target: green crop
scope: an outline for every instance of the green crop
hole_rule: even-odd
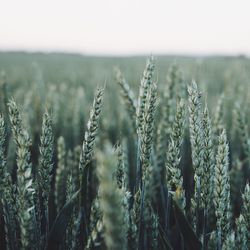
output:
[[[250,73],[245,69],[250,63],[248,58],[177,58],[178,64],[171,58],[160,57],[157,61],[151,56],[147,61],[143,72],[143,59],[89,58],[71,55],[13,55],[6,53],[0,59],[0,68],[6,71],[6,77],[0,80],[0,248],[10,250],[75,249],[106,249],[110,250],[131,249],[219,249],[250,249],[250,190],[249,186],[250,168],[250,144],[248,118]],[[31,59],[37,59],[36,71],[29,70]],[[119,63],[121,69],[116,68],[114,76],[111,68]],[[23,64],[13,64],[18,58],[23,58]],[[169,68],[166,78],[164,68]],[[55,60],[59,65],[54,64],[50,60]]]

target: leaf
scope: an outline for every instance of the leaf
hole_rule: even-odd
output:
[[[60,243],[61,243],[66,231],[67,226],[75,204],[75,202],[80,192],[80,190],[78,190],[72,197],[63,207],[58,214],[52,226],[49,236],[47,248],[49,250],[49,249],[54,250],[59,249]]]
[[[173,250],[173,246],[172,248],[170,241],[169,243],[169,239],[168,239],[166,234],[163,229],[161,225],[159,223],[159,232],[160,230],[159,234],[161,238],[165,248],[163,249],[169,250]]]
[[[174,203],[174,209],[176,221],[183,238],[185,246],[186,249],[193,250],[199,250],[202,248],[202,244],[201,243],[194,232],[191,226],[187,220],[183,212],[177,204],[177,203],[173,201]]]

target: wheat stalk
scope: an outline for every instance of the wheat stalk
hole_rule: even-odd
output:
[[[225,237],[229,231],[230,225],[231,214],[230,213],[230,195],[229,176],[228,169],[229,161],[228,157],[229,153],[229,148],[228,144],[225,130],[224,129],[219,137],[218,150],[216,158],[215,174],[214,185],[215,185],[214,190],[214,200],[215,212],[217,220],[217,227],[218,233],[221,238],[219,241],[223,240],[223,237]]]
[[[53,140],[52,121],[49,114],[46,112],[43,117],[42,129],[40,143],[40,155],[39,164],[38,177],[40,189],[42,193],[42,195],[44,199],[44,206],[47,207],[48,205],[48,201],[51,187],[51,183],[52,173],[51,173],[53,166]]]
[[[176,191],[180,193],[174,198],[178,198],[178,202],[181,208],[184,209],[185,207],[185,194],[183,188],[183,178],[179,166],[181,159],[180,152],[184,134],[184,126],[185,118],[184,101],[182,100],[178,103],[177,107],[176,114],[171,134],[170,139],[171,140],[168,147],[166,164],[167,182],[169,190],[170,191]]]
[[[33,200],[35,191],[33,187],[32,178],[32,168],[30,158],[30,153],[29,149],[31,145],[31,142],[27,132],[23,128],[20,112],[15,102],[12,100],[8,103],[10,120],[12,127],[13,136],[17,146],[17,174],[18,210],[19,221],[21,234],[21,249],[35,249],[36,243],[35,245],[34,217],[35,209]]]
[[[141,133],[143,128],[142,128],[144,121],[144,117],[147,103],[148,97],[148,93],[153,83],[153,75],[155,66],[154,65],[154,60],[152,56],[147,60],[147,61],[145,69],[141,81],[139,93],[137,109],[137,123],[138,135]]]
[[[248,247],[250,247],[250,234],[249,230],[250,226],[250,187],[248,182],[245,187],[244,193],[242,194],[243,206],[242,211],[242,215],[244,219],[244,223],[246,224],[247,234],[247,239]]]

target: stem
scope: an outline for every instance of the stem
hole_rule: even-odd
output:
[[[172,198],[171,194],[168,193],[167,209],[167,222],[166,229],[166,233],[168,233],[170,223],[169,222],[170,218],[170,214],[172,203]]]
[[[203,231],[203,235],[202,239],[203,243],[202,245],[202,249],[205,250],[206,244],[206,233],[207,227],[206,229],[207,225],[207,208],[205,208],[204,211],[204,216]]]
[[[46,204],[45,213],[46,226],[45,231],[45,249],[47,249],[48,240],[49,228],[49,213],[48,204]]]
[[[140,214],[140,218],[139,233],[139,249],[145,245],[140,243],[144,243],[144,239],[145,239],[144,234],[144,215],[143,217],[144,209],[144,184],[142,184],[143,186],[141,194]],[[143,247],[142,249],[144,249]]]

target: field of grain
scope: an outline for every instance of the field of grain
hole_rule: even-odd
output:
[[[243,57],[176,57],[172,56],[124,57],[90,57],[71,54],[48,54],[0,53],[0,249],[16,250],[65,249],[120,249],[185,249],[189,250],[204,249],[250,249],[250,188],[248,183],[250,175],[250,143],[248,118],[250,114],[250,59]]]

